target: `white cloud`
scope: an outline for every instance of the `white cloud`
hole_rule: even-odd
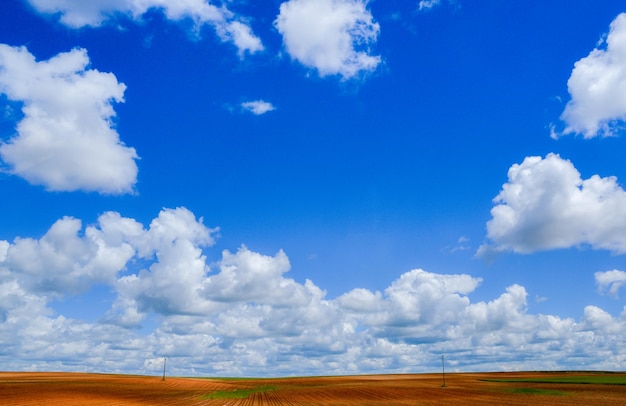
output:
[[[395,339],[429,340],[435,337],[442,338],[447,335],[448,323],[458,321],[458,316],[469,304],[468,298],[462,295],[472,292],[482,280],[465,275],[439,275],[417,269],[406,273],[388,287],[382,296],[379,292],[373,293],[363,289],[356,289],[338,298],[338,303],[345,309],[355,313],[355,317],[363,323],[372,327],[374,335]]]
[[[586,57],[576,62],[568,83],[568,89],[571,97],[561,117],[566,126],[561,135],[553,131],[553,137],[574,133],[581,134],[586,138],[614,135],[623,128],[626,114],[626,13],[622,13],[616,17],[610,26],[610,31],[606,40],[606,49],[596,48]]]
[[[270,103],[263,100],[258,100],[254,101],[242,102],[241,106],[244,110],[248,111],[256,115],[262,115],[268,112],[276,110],[276,108]]]
[[[239,21],[231,21],[227,23],[216,25],[216,31],[219,37],[225,42],[231,41],[238,49],[239,56],[242,57],[246,52],[253,53],[265,50],[260,38],[256,37],[249,26]]]
[[[6,257],[8,252],[9,244],[7,241],[0,240],[0,262],[2,262],[6,261]]]
[[[612,334],[618,334],[625,330],[625,321],[623,320],[616,319],[604,310],[596,306],[586,306],[584,309],[584,315],[581,321],[581,329],[586,330],[604,332]]]
[[[94,227],[88,227],[83,238],[78,235],[81,228],[81,220],[66,217],[57,221],[41,239],[19,238],[8,247],[5,262],[21,285],[32,291],[58,295],[78,293],[89,290],[95,282],[112,283],[117,273],[124,268],[127,262],[134,254],[134,249],[127,243],[112,245],[106,244],[101,231]]]
[[[370,46],[376,42],[380,29],[373,17],[366,7],[367,0],[290,0],[280,5],[280,12],[274,24],[282,35],[285,48],[291,57],[306,66],[317,70],[320,76],[338,75],[345,79],[355,78],[360,74],[374,71],[381,62],[380,56],[372,56]]]
[[[596,249],[606,249],[618,253],[626,252],[626,192],[619,186],[615,177],[602,178],[596,175],[584,180],[571,162],[555,154],[549,154],[544,158],[536,156],[527,158],[520,164],[514,164],[508,171],[508,181],[494,200],[495,206],[491,211],[492,219],[487,222],[487,235],[494,245],[481,245],[477,255],[485,255],[494,251],[513,251],[519,253],[528,253],[536,251],[571,247],[587,244]]]
[[[86,26],[97,26],[110,17],[116,12],[131,12],[133,8],[131,2],[125,1],[118,1],[96,0],[91,1],[71,0],[27,0],[38,12],[52,14],[59,14],[62,23],[72,28],[80,28]]]
[[[601,294],[605,293],[611,296],[617,297],[620,289],[626,284],[626,272],[618,270],[610,270],[612,271],[601,272],[597,272],[594,274],[598,289]]]
[[[123,276],[117,281],[116,288],[120,294],[119,298],[124,306],[116,305],[117,309],[123,311],[123,317],[127,317],[127,312],[138,313],[153,313],[166,315],[177,314],[202,314],[211,310],[211,304],[202,297],[203,287],[207,270],[205,259],[200,248],[195,246],[193,242],[185,239],[176,239],[168,246],[160,248],[157,253],[158,261],[154,263],[147,269],[143,269],[139,273]]]
[[[0,92],[5,94],[11,100],[23,103],[22,109],[24,116],[17,126],[17,134],[6,143],[0,145],[0,156],[11,168],[11,172],[36,185],[43,185],[47,190],[60,191],[86,190],[109,194],[131,193],[136,182],[137,170],[135,149],[124,145],[113,127],[112,119],[116,116],[111,103],[122,102],[125,86],[117,81],[114,75],[87,68],[89,61],[86,50],[76,49],[56,56],[46,61],[37,62],[25,47],[15,48],[0,43]]]
[[[161,10],[169,20],[178,21],[185,19],[190,19],[194,22],[197,32],[205,24],[213,27],[222,41],[233,43],[238,49],[240,56],[247,52],[252,53],[264,50],[261,40],[254,35],[249,25],[248,26],[223,4],[219,7],[206,0],[105,0],[28,0],[35,9],[42,13],[60,15],[60,21],[67,26],[73,28],[80,28],[86,26],[96,27],[119,15],[129,16],[137,20],[151,9]]]
[[[148,260],[156,256],[157,261],[139,272],[120,277],[114,284],[120,295],[106,319],[125,325],[141,321],[144,313],[171,314],[196,314],[209,311],[213,305],[202,298],[208,268],[201,248],[215,244],[214,235],[219,229],[209,229],[187,209],[179,208],[174,210],[164,209],[151,223],[149,229],[138,233],[134,231],[125,237],[136,249],[139,257]]]
[[[242,246],[237,252],[223,251],[220,259],[210,263],[206,249],[213,244],[217,229],[209,229],[189,209],[163,209],[148,227],[114,212],[103,213],[95,224],[82,228],[80,219],[60,218],[41,239],[17,238],[12,242],[0,241],[0,339],[3,344],[3,366],[12,370],[79,370],[103,372],[159,373],[162,356],[169,356],[168,369],[173,374],[268,375],[359,373],[432,371],[441,353],[453,354],[450,358],[460,370],[571,369],[584,365],[588,368],[618,369],[624,360],[620,350],[626,330],[624,314],[618,318],[595,306],[585,306],[579,322],[550,315],[528,314],[526,288],[514,284],[490,301],[472,302],[469,297],[479,286],[482,280],[465,274],[444,275],[417,269],[404,273],[380,293],[358,287],[332,300],[310,280],[301,283],[287,277],[291,262],[282,250],[272,256],[260,254]],[[98,283],[111,287],[113,304],[97,322],[83,322],[52,312],[56,297],[70,298]],[[597,281],[618,280],[609,274],[600,273]]]
[[[429,10],[441,4],[441,0],[420,0],[418,4],[418,8],[420,11]]]
[[[268,297],[267,292],[272,291],[276,294],[288,287],[281,276],[290,269],[289,260],[283,251],[279,251],[275,257],[264,256],[250,251],[245,247],[241,247],[235,255],[227,250],[223,251],[219,274],[211,277],[208,281],[208,293],[213,300],[224,301],[254,301],[261,304]],[[282,300],[290,300],[295,299],[294,292],[290,290]]]
[[[106,212],[99,217],[96,224],[87,226],[83,231],[81,220],[69,217],[65,217],[55,222],[41,239],[25,238],[16,238],[13,243],[0,241],[0,263],[10,270],[14,278],[29,291],[60,296],[84,292],[97,283],[114,286],[119,281],[118,275],[133,258],[150,260],[156,255],[157,260],[154,265],[159,272],[162,267],[174,266],[176,270],[184,267],[187,277],[192,274],[193,254],[187,253],[176,259],[177,249],[185,249],[191,245],[196,249],[201,246],[209,246],[214,243],[213,234],[218,230],[206,228],[188,209],[163,209],[158,217],[152,221],[148,230],[133,219],[125,218],[114,212]],[[180,274],[178,282],[185,280]]]
[[[187,209],[182,207],[175,209],[163,209],[155,219],[150,224],[149,230],[141,235],[132,230],[134,245],[138,247],[140,257],[151,257],[155,252],[158,257],[164,251],[175,246],[176,242],[187,241],[196,246],[212,246],[215,242],[214,236],[219,230],[219,228],[208,229],[203,223],[203,218],[197,219],[193,213]],[[130,224],[125,224],[123,228],[125,231],[131,229]],[[132,219],[123,219],[131,223]]]
[[[461,5],[460,1],[454,0],[448,0],[445,2],[442,0],[420,0],[417,4],[417,8],[419,12],[428,12],[443,5],[445,3],[453,9],[460,9]]]

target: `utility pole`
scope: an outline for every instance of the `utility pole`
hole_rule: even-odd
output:
[[[445,362],[443,353],[441,357],[442,361],[442,378],[443,380],[442,387],[446,387],[445,378]]]
[[[163,372],[162,381],[166,380],[165,379],[166,362],[167,359],[168,358],[164,357],[164,363]]]

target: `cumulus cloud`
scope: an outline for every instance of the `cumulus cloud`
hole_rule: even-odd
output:
[[[428,371],[436,367],[440,353],[454,354],[456,368],[467,370],[534,369],[570,369],[581,365],[601,369],[618,369],[623,361],[620,350],[626,329],[624,316],[615,317],[598,307],[585,306],[579,322],[550,315],[528,314],[526,288],[515,284],[489,301],[472,302],[470,295],[480,287],[481,279],[464,274],[439,274],[416,268],[401,275],[382,291],[357,288],[333,299],[311,281],[299,282],[287,276],[292,264],[284,251],[268,256],[242,246],[235,252],[224,250],[216,260],[207,260],[218,230],[205,227],[202,220],[185,208],[163,209],[147,226],[113,211],[102,214],[96,223],[83,228],[80,220],[68,217],[57,220],[41,238],[15,238],[12,242],[0,241],[0,339],[4,343],[0,355],[6,369],[71,370],[157,373],[162,366],[159,360],[168,355],[171,374],[270,375]],[[55,299],[79,293],[97,284],[111,287],[112,307],[92,323],[73,319],[52,312]],[[598,282],[617,281],[623,275],[616,273],[598,273]]]
[[[148,230],[134,231],[124,236],[135,248],[139,258],[146,260],[157,258],[147,269],[142,269],[138,272],[121,277],[114,283],[119,295],[111,310],[106,317],[107,321],[117,322],[123,326],[134,325],[143,320],[145,313],[169,314],[196,314],[205,312],[210,308],[210,304],[202,299],[203,286],[208,268],[201,248],[215,244],[214,235],[219,229],[209,229],[187,209],[179,208],[174,210],[165,209],[152,221]],[[116,216],[118,221],[123,220]]]
[[[597,272],[594,274],[596,282],[598,289],[601,294],[607,294],[614,297],[618,297],[619,290],[626,284],[626,272],[618,270],[610,270],[612,271],[601,272]]]
[[[84,49],[75,49],[69,52],[59,54],[46,61],[36,61],[34,56],[24,47],[11,47],[0,43],[0,91],[11,100],[22,103],[23,118],[17,125],[17,134],[7,142],[0,145],[0,158],[11,167],[9,171],[33,184],[40,185],[51,191],[95,191],[106,194],[120,194],[132,192],[135,184],[138,170],[135,161],[138,157],[134,148],[124,146],[114,128],[112,120],[116,116],[111,103],[123,102],[124,84],[119,83],[113,74],[100,72],[94,69],[88,69],[89,59]]]
[[[19,238],[8,247],[5,261],[23,286],[34,292],[64,294],[78,293],[90,289],[95,282],[112,282],[119,271],[134,254],[133,248],[127,244],[109,245],[101,238],[101,232],[92,226],[87,229],[83,238],[78,235],[81,228],[81,220],[66,217],[57,221],[41,239]]]
[[[519,253],[528,253],[536,251],[572,247],[585,244],[597,249],[604,249],[619,253],[626,252],[626,193],[619,185],[615,177],[602,177],[594,175],[587,179],[582,179],[580,174],[571,162],[551,153],[544,158],[536,156],[525,158],[521,164],[515,164],[508,170],[508,181],[494,200],[495,206],[491,211],[492,219],[487,222],[487,236],[493,243],[481,245],[477,255],[486,255],[490,252],[499,251],[511,251]]]
[[[320,76],[338,75],[345,79],[355,78],[360,74],[374,71],[381,62],[380,56],[371,55],[371,46],[376,42],[380,29],[367,7],[367,0],[290,0],[280,5],[280,13],[275,21],[275,25],[283,37],[283,42],[286,50],[291,57],[306,66],[317,70]]]
[[[134,258],[149,259],[157,255],[156,267],[167,266],[170,251],[187,242],[199,246],[207,246],[214,243],[213,235],[218,229],[208,229],[186,208],[177,209],[165,209],[152,222],[149,229],[145,230],[142,225],[133,219],[123,217],[117,212],[107,212],[99,216],[97,223],[83,228],[80,220],[70,217],[65,217],[55,222],[42,238],[37,239],[17,237],[11,244],[6,241],[0,242],[0,262],[11,274],[21,286],[33,292],[60,296],[80,293],[90,289],[95,284],[113,285],[119,281],[118,274],[125,269],[130,260]],[[180,258],[194,258],[191,254]],[[187,277],[191,274],[191,270],[186,270]]]
[[[207,0],[118,0],[114,1],[104,0],[92,0],[88,1],[74,0],[28,0],[37,11],[48,14],[59,14],[61,23],[72,28],[79,28],[87,26],[96,27],[117,16],[128,16],[137,20],[148,11],[154,9],[162,11],[168,20],[177,21],[190,18],[194,23],[197,31],[205,24],[214,28],[217,35],[224,42],[230,42],[236,46],[240,55],[247,52],[252,53],[264,50],[261,40],[253,34],[251,27],[231,11],[223,4],[218,6]]]
[[[441,327],[448,322],[456,318],[457,312],[469,305],[469,300],[462,295],[472,292],[480,283],[480,279],[473,278],[467,275],[437,275],[419,269],[405,273],[385,290],[385,294],[375,293],[360,289],[352,291],[338,298],[338,302],[347,309],[364,315],[367,323],[372,326],[377,326],[376,330],[386,336],[412,337],[431,336],[437,334],[437,330],[433,329],[433,325]]]
[[[268,112],[276,110],[275,106],[272,105],[272,103],[260,100],[244,102],[240,105],[244,110],[256,115],[262,115]]]
[[[626,13],[622,13],[616,17],[610,26],[610,30],[606,39],[606,48],[595,48],[589,55],[576,62],[568,82],[568,88],[571,98],[561,116],[566,125],[565,129],[560,134],[553,130],[553,137],[574,133],[581,134],[586,138],[615,135],[623,128],[626,115]]]
[[[584,315],[581,321],[581,329],[585,330],[609,333],[618,333],[624,330],[625,320],[617,320],[606,311],[596,306],[586,306],[584,310]]]

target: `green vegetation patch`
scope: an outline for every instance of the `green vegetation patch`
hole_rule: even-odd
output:
[[[574,376],[542,377],[532,378],[518,378],[496,379],[481,379],[481,381],[494,382],[517,383],[535,383],[558,384],[588,384],[611,385],[626,385],[626,375],[576,375]]]
[[[570,393],[563,391],[532,388],[510,388],[506,390],[509,393],[515,394],[534,395],[559,396],[566,396]]]
[[[264,385],[266,386],[262,386],[251,388],[239,388],[232,390],[219,390],[203,396],[203,399],[241,399],[246,398],[251,395],[257,393],[264,393],[270,391],[277,390],[277,387],[269,385]]]

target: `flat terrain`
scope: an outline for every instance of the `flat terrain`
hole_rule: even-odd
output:
[[[70,373],[22,373],[0,372],[0,404],[5,405],[244,405],[424,405],[441,404],[474,405],[626,405],[626,373],[540,372],[506,373],[470,373],[446,374],[446,387],[442,387],[442,374],[379,375],[261,379],[208,379],[167,377],[165,381],[158,377]]]

